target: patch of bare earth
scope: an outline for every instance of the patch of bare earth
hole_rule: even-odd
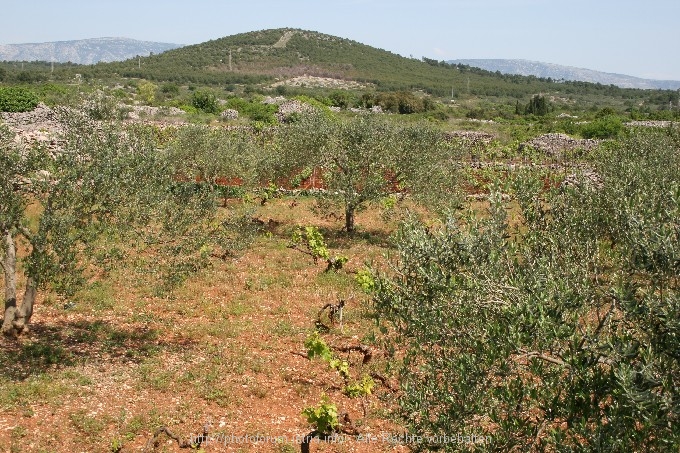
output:
[[[91,285],[69,302],[49,294],[38,301],[30,332],[17,342],[3,339],[0,351],[0,451],[100,452],[123,451],[144,451],[155,430],[162,425],[184,438],[201,434],[206,423],[212,440],[202,447],[205,451],[246,452],[299,452],[298,439],[313,430],[300,413],[304,408],[317,405],[325,394],[347,415],[357,433],[369,437],[402,431],[389,413],[396,395],[394,378],[385,372],[386,356],[373,339],[373,325],[368,315],[364,297],[354,281],[354,274],[366,260],[381,257],[388,232],[375,212],[359,213],[360,234],[350,239],[339,232],[343,221],[332,218],[321,220],[309,211],[310,200],[279,199],[267,204],[257,214],[271,226],[268,234],[260,236],[244,255],[224,261],[218,260],[169,296],[160,297],[132,279],[124,267]],[[363,366],[361,353],[339,354],[349,362],[353,381],[370,372],[387,376],[389,387],[378,382],[372,396],[351,399],[343,394],[344,380],[324,362],[305,358],[304,340],[313,331],[318,310],[325,304],[342,298],[347,300],[343,326],[334,325],[321,337],[332,346],[367,344],[375,351],[373,360]],[[317,225],[326,233],[331,251],[351,257],[344,270],[324,274],[323,264],[314,265],[310,257],[285,246],[295,225]],[[338,443],[313,443],[310,451],[341,452],[407,451],[405,447],[378,440],[368,443],[350,435]],[[154,451],[181,451],[176,442],[161,434]]]

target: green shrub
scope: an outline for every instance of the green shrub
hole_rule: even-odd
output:
[[[407,351],[399,372],[403,392],[398,405],[411,432],[424,437],[467,431],[493,440],[493,451],[563,451],[578,452],[677,451],[680,446],[680,342],[680,305],[678,275],[680,268],[680,134],[676,131],[634,131],[622,142],[603,146],[594,154],[592,164],[604,182],[600,188],[588,183],[546,191],[540,174],[519,172],[511,184],[522,225],[510,225],[508,211],[499,194],[491,197],[489,213],[478,217],[457,214],[438,229],[417,223],[406,223],[399,232],[393,275],[376,279],[375,308],[394,330],[395,349]],[[438,445],[443,451],[477,451],[474,446]]]
[[[409,92],[402,91],[394,93],[382,93],[377,96],[375,103],[381,106],[383,110],[395,113],[406,114],[420,113],[432,108],[432,104],[428,100],[419,97]],[[368,103],[362,99],[362,104]]]
[[[219,104],[215,95],[209,91],[201,90],[195,90],[192,95],[192,105],[197,109],[202,111],[206,113],[210,113],[215,114],[219,113]]]
[[[299,227],[293,233],[290,247],[302,252],[311,256],[316,264],[320,258],[326,262],[327,266],[326,271],[335,270],[340,270],[349,259],[345,256],[341,255],[335,256],[331,256],[323,236],[319,231],[317,227],[312,226],[308,226],[303,228]]]
[[[344,90],[337,90],[330,93],[329,97],[332,103],[332,106],[338,107],[344,109],[346,109],[353,106],[354,100],[352,94]]]
[[[276,122],[276,118],[274,114],[278,111],[278,106],[271,104],[266,104],[256,101],[250,101],[240,98],[232,98],[228,100],[226,107],[239,111],[239,115],[244,116],[254,121],[258,121],[267,124],[272,124]]]
[[[315,430],[319,433],[324,434],[330,434],[339,427],[338,413],[337,406],[331,403],[325,395],[320,403],[317,407],[308,407],[303,410],[302,414],[310,424],[314,426]]]
[[[161,86],[161,92],[165,94],[172,95],[178,95],[180,91],[179,86],[173,83],[166,83]]]
[[[0,87],[0,111],[5,112],[26,112],[35,109],[39,102],[39,98],[33,91],[20,87]]]
[[[528,104],[525,108],[525,114],[530,114],[540,116],[544,116],[552,110],[551,106],[544,96],[540,95],[534,95]]]
[[[587,124],[581,125],[581,135],[586,138],[599,139],[613,138],[618,136],[623,130],[624,126],[620,118],[615,115],[608,115],[599,117],[595,120]]]

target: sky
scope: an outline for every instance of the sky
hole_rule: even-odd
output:
[[[680,0],[334,0],[262,0],[236,1],[222,0],[0,0],[1,11],[0,44],[31,43],[105,37],[124,37],[142,40],[186,44],[194,44],[243,32],[286,27],[315,31],[346,38],[408,57],[425,57],[440,60],[484,58],[526,59],[654,79],[680,80]]]

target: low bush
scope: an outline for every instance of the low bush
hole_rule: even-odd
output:
[[[33,110],[39,104],[39,97],[32,91],[22,87],[0,87],[0,111],[5,112],[24,112]]]
[[[208,91],[202,90],[195,90],[192,95],[192,106],[206,113],[216,114],[219,113],[220,108],[216,96],[212,93]]]
[[[623,131],[624,127],[620,118],[615,115],[607,115],[598,118],[591,122],[581,126],[581,135],[586,138],[599,139],[613,138],[619,135]]]

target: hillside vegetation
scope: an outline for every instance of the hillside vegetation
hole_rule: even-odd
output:
[[[173,451],[352,452],[677,451],[680,447],[680,299],[680,138],[676,92],[632,90],[494,74],[426,59],[419,61],[323,34],[286,29],[241,34],[147,58],[93,66],[5,63],[0,72],[0,252],[5,300],[0,339],[0,448],[9,451]],[[461,85],[452,103],[449,80]]]
[[[119,62],[99,64],[92,66],[57,65],[52,73],[50,64],[37,64],[3,63],[0,67],[4,69],[6,79],[23,81],[40,80],[72,80],[76,73],[86,78],[109,80],[117,77],[140,78],[162,82],[205,84],[215,86],[237,84],[268,86],[276,80],[303,74],[353,80],[369,84],[379,91],[420,90],[438,98],[451,99],[481,98],[512,103],[516,100],[528,100],[532,95],[540,93],[560,99],[564,108],[585,108],[595,105],[614,105],[624,107],[644,106],[655,109],[668,107],[669,102],[677,102],[677,92],[635,90],[582,82],[556,82],[531,76],[504,75],[462,65],[453,65],[426,58],[421,59],[408,58],[347,39],[314,32],[294,29],[274,29],[234,35],[165,52],[161,54]]]

